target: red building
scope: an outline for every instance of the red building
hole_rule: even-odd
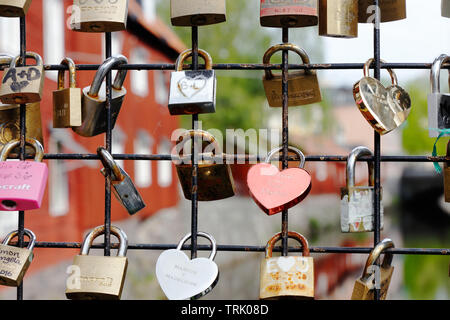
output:
[[[102,162],[95,160],[46,160],[49,167],[49,180],[41,210],[25,212],[25,227],[34,231],[38,241],[74,242],[82,240],[83,231],[104,223],[105,180],[100,171]],[[136,71],[128,71],[124,86],[128,91],[113,133],[113,153],[169,154],[172,147],[171,132],[178,127],[178,119],[169,115],[167,108],[169,71]],[[27,50],[41,54],[45,64],[59,64],[63,57],[70,57],[78,64],[100,64],[105,60],[104,45],[104,34],[73,32],[68,26],[72,0],[33,0],[26,19],[27,37]],[[151,7],[141,8],[141,4],[134,0],[130,0],[127,31],[113,33],[113,55],[124,54],[131,64],[140,63],[172,63],[184,47],[180,40],[156,17],[152,17]],[[162,209],[176,205],[178,201],[178,180],[172,163],[168,161],[119,161],[120,165],[132,178],[147,206],[135,216],[145,218]],[[96,148],[105,144],[105,134],[89,138],[80,137],[69,129],[52,129],[52,93],[56,88],[57,71],[47,71],[41,108],[45,153],[96,153]],[[1,18],[0,23],[0,52],[18,55],[20,46],[19,18]],[[71,250],[37,248],[30,272],[73,256],[75,252]],[[2,237],[8,232],[17,228],[17,213],[2,213],[0,217],[0,230]],[[112,196],[112,222],[125,219],[130,215]],[[77,71],[77,87],[83,88],[90,85],[96,71]]]

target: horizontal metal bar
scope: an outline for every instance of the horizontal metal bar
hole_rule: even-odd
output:
[[[333,70],[356,69],[364,69],[364,63],[331,63],[329,64],[289,64],[289,69],[296,70],[306,69],[317,70]],[[282,70],[282,64],[260,64],[250,63],[248,64],[213,64],[213,69],[218,70]],[[113,67],[114,70],[175,70],[175,64],[124,64],[119,66]],[[385,63],[380,65],[382,69],[431,69],[432,63]],[[53,64],[44,66],[45,71],[51,71],[68,70],[68,67],[64,65]],[[97,64],[80,64],[75,66],[77,70],[96,70],[101,66]],[[191,65],[185,64],[184,69],[192,69]],[[441,69],[450,69],[450,65],[444,65]],[[199,65],[199,68],[205,68],[205,65]]]
[[[434,156],[420,156],[415,155],[411,156],[381,156],[381,162],[443,162],[450,161],[450,157],[442,156],[432,157]],[[159,161],[164,161],[179,160],[179,157],[166,154],[144,155],[146,154],[113,154],[113,157],[118,160],[136,160]],[[221,160],[225,163],[230,162],[246,161],[244,162],[255,161],[260,162],[265,161],[265,156],[245,155],[240,154],[236,155],[225,154],[222,156],[213,157],[204,155],[203,160]],[[100,160],[99,156],[96,154],[45,154],[43,159],[52,160]],[[311,155],[306,157],[306,161],[315,162],[323,161],[328,162],[343,162],[347,161],[348,156],[334,155]],[[369,157],[365,156],[357,159],[357,161],[374,161],[374,157]],[[288,157],[288,161],[299,161],[299,159],[291,156],[292,157]],[[19,157],[11,155],[10,159],[18,158]],[[277,161],[278,157],[273,157],[273,161]],[[27,156],[28,159],[32,159],[34,156]]]
[[[393,254],[418,255],[450,255],[450,248],[395,248],[384,251]],[[374,249],[370,247],[309,247],[310,253],[338,253],[361,254],[368,254]],[[228,245],[217,245],[217,251],[242,252],[265,252],[266,246]],[[35,248],[50,248],[73,249],[81,248],[82,243],[76,242],[36,242]],[[177,248],[178,244],[129,244],[127,249],[134,250],[165,250]],[[211,251],[212,249],[211,245],[198,245],[198,249],[204,251]],[[289,247],[289,252],[300,252],[303,250],[299,247]],[[95,244],[90,247],[93,249],[103,249],[105,244]],[[192,246],[188,245],[183,245],[181,250],[190,250]],[[110,245],[112,249],[118,249],[119,245],[117,242]],[[275,252],[281,252],[281,246],[277,246],[273,248]],[[16,243],[10,243],[13,247]]]

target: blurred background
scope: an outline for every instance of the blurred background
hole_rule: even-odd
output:
[[[383,238],[390,237],[399,248],[450,248],[450,205],[443,200],[443,176],[435,171],[432,163],[383,162],[381,168],[384,214]],[[356,146],[364,145],[373,150],[373,131],[356,107],[352,94],[352,85],[363,77],[363,70],[318,70],[318,76],[323,98],[322,103],[289,109],[290,144],[297,146],[307,155],[346,155]],[[100,173],[101,163],[96,161],[48,160],[50,175],[42,209],[26,213],[25,226],[36,233],[38,241],[81,241],[88,230],[104,223],[104,178]],[[190,231],[191,204],[183,197],[174,165],[167,161],[118,161],[130,176],[147,204],[146,208],[131,218],[113,197],[112,202],[112,221],[126,232],[131,243],[175,244]],[[178,128],[191,128],[190,116],[172,117],[167,110],[170,71],[129,71],[124,85],[128,92],[113,133],[113,153],[169,154],[174,144],[171,133]],[[225,135],[227,129],[237,130],[243,138],[267,128],[272,135],[258,135],[258,146],[247,144],[236,149],[241,153],[266,155],[271,146],[281,145],[281,109],[268,108],[262,82],[263,71],[218,71],[217,102],[216,114],[200,115],[202,129]],[[373,233],[345,234],[340,232],[340,189],[345,183],[345,163],[310,162],[305,165],[313,179],[311,193],[302,203],[289,210],[289,229],[304,234],[312,246],[372,246]],[[126,55],[131,63],[173,63],[181,51],[190,47],[190,28],[172,27],[170,21],[170,2],[166,0],[130,0],[127,31],[113,33],[113,53]],[[381,24],[381,58],[388,62],[430,63],[442,53],[450,54],[450,20],[440,16],[440,0],[407,0],[407,19]],[[102,63],[104,55],[104,35],[72,32],[67,26],[72,0],[33,0],[27,16],[27,50],[38,52],[47,64],[58,64],[66,55],[79,64]],[[249,197],[245,181],[248,165],[231,165],[238,195],[221,201],[199,203],[199,230],[212,234],[219,244],[263,245],[281,229],[281,215],[266,216]],[[281,30],[259,26],[259,0],[227,0],[227,23],[199,28],[199,47],[210,53],[214,63],[262,63],[262,56],[270,46],[281,42]],[[400,85],[410,93],[413,110],[404,125],[381,138],[382,155],[431,155],[434,139],[428,136],[427,96],[430,91],[429,70],[395,70]],[[450,299],[449,256],[395,255],[393,263],[395,269],[387,299]],[[373,25],[359,24],[359,36],[355,39],[336,39],[318,36],[318,27],[290,29],[289,40],[306,50],[312,63],[363,63],[373,56]],[[221,274],[215,289],[202,299],[259,299],[259,263],[264,257],[263,253],[220,252],[215,257]],[[24,299],[65,299],[66,270],[79,249],[37,249],[24,283]],[[356,279],[360,277],[367,255],[315,254],[316,299],[349,299]],[[52,91],[56,89],[57,72],[47,71],[41,111],[46,153],[94,153],[105,137],[84,138],[76,135],[69,129],[52,129]],[[155,265],[160,251],[129,250],[129,265],[122,299],[166,299],[155,278]],[[19,54],[19,19],[0,18],[0,52]],[[17,213],[2,212],[0,216],[0,233],[2,237],[17,227]],[[90,85],[95,72],[77,72],[77,81],[80,88]],[[363,163],[358,163],[356,177],[360,184],[367,184],[367,169]],[[0,299],[16,299],[16,289],[2,287]],[[444,155],[448,138],[442,138],[437,145],[438,155]],[[441,72],[443,91],[447,92],[447,72]],[[382,81],[387,85],[390,81],[387,71],[382,69]],[[278,53],[271,61],[278,64],[282,57]],[[290,53],[291,64],[301,59]],[[92,254],[102,255],[103,250],[92,250]],[[200,256],[208,256],[209,252],[199,252]]]

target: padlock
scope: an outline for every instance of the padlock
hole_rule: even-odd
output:
[[[0,0],[0,16],[5,17],[24,17],[27,13],[32,0]]]
[[[434,129],[450,129],[450,93],[441,93],[440,86],[440,72],[443,64],[447,62],[450,63],[450,56],[443,54],[434,60],[431,70],[430,76],[431,88],[431,92],[428,96],[428,115],[429,137],[437,137],[441,132]],[[449,90],[450,88],[450,69],[449,71]],[[443,132],[441,136],[447,136],[449,135]]]
[[[44,82],[44,68],[42,59],[39,54],[32,52],[26,52],[26,58],[32,58],[36,61],[36,65],[18,67],[17,64],[21,58],[20,54],[11,61],[10,67],[4,70],[2,82],[0,89],[0,99],[3,104],[24,104],[37,102],[41,101]]]
[[[441,0],[441,8],[442,16],[445,17],[450,18],[450,0]]]
[[[380,16],[380,22],[387,22],[405,19],[406,17],[406,0],[379,0]],[[359,23],[375,23],[375,8],[373,0],[359,0],[359,8],[358,19]]]
[[[75,256],[73,261],[72,268],[73,272],[66,281],[66,298],[76,300],[120,300],[124,284],[128,263],[126,255],[128,246],[128,240],[126,234],[119,228],[115,226],[110,227],[111,234],[117,237],[119,241],[118,256],[94,256],[89,254],[94,239],[105,233],[105,226],[98,226],[89,233],[85,238],[82,245],[80,255]]]
[[[46,164],[41,162],[44,156],[44,150],[42,146],[37,140],[33,139],[27,138],[26,143],[33,146],[36,151],[34,161],[6,161],[11,150],[20,144],[20,140],[13,140],[5,145],[0,154],[0,209],[6,211],[12,211],[31,210],[40,208],[47,183],[48,173],[48,169]]]
[[[309,193],[311,189],[311,177],[309,173],[303,169],[305,162],[305,156],[299,149],[289,146],[288,149],[296,153],[300,159],[300,168],[289,168],[281,171],[275,166],[270,163],[274,155],[279,153],[283,149],[282,147],[272,150],[266,158],[265,163],[261,163],[254,166],[248,171],[247,178],[247,182],[250,194],[258,206],[268,215],[272,215],[288,209],[300,203]]]
[[[315,70],[300,70],[289,73],[288,78],[288,106],[294,106],[305,105],[319,102],[322,100],[320,88],[316,72]],[[263,79],[264,90],[270,107],[282,107],[283,103],[282,86],[282,74],[274,75],[271,70],[266,69]],[[300,56],[304,64],[309,64],[310,62],[308,55],[303,49],[293,44],[288,44],[287,43],[273,46],[267,50],[263,58],[263,64],[270,64],[270,59],[274,53],[283,50],[287,50],[295,52]]]
[[[385,301],[394,269],[392,265],[393,255],[386,252],[381,266],[377,266],[376,262],[382,253],[389,248],[394,248],[394,242],[390,239],[385,239],[378,244],[377,244],[370,254],[366,262],[362,277],[356,281],[353,290],[351,300],[374,300],[375,289],[380,289],[380,299]]]
[[[197,183],[198,181],[197,196],[198,201],[211,201],[224,199],[234,196],[235,192],[235,187],[230,165],[223,163],[217,163],[213,160],[201,160],[198,162]],[[176,165],[177,174],[181,184],[185,198],[191,201],[192,197],[192,174],[193,168],[191,160],[191,155],[186,155],[183,151],[183,155],[180,160]],[[186,142],[192,140],[189,138],[200,138],[201,142],[208,141],[208,149],[214,146],[214,152],[216,157],[220,157],[222,153],[221,149],[215,138],[208,132],[201,130],[187,130],[184,134],[179,137],[176,148],[178,152],[182,151]]]
[[[265,259],[261,262],[260,273],[260,292],[259,296],[261,300],[301,299],[314,299],[314,262],[311,256],[306,238],[297,232],[289,231],[287,237],[297,240],[302,246],[302,256],[286,256],[272,257],[273,249],[276,243],[282,239],[282,233],[275,234],[268,242],[265,251]]]
[[[375,193],[374,184],[374,166],[373,162],[368,162],[369,176],[369,186],[355,186],[355,168],[357,159],[364,156],[373,156],[373,154],[368,148],[360,146],[353,149],[349,155],[347,160],[346,171],[346,187],[341,188],[341,231],[345,233],[362,232],[370,232],[375,230],[374,215],[374,197]],[[384,213],[384,207],[380,201],[380,221],[381,229],[383,229]],[[380,199],[382,195],[382,190],[380,187]]]
[[[317,0],[261,0],[260,13],[260,22],[261,26],[270,27],[303,27],[314,26],[318,24]]]
[[[70,25],[72,30],[84,32],[112,32],[126,30],[128,13],[128,0],[74,0],[72,9],[72,13]]]
[[[108,73],[113,67],[128,63],[127,58],[121,55],[108,58],[99,68],[91,85],[83,89],[82,104],[82,126],[72,127],[72,130],[78,134],[85,137],[92,137],[106,132],[107,128],[106,88],[101,89],[102,83]],[[123,85],[127,74],[127,70],[123,69],[118,71],[111,88],[111,94],[112,98],[110,103],[111,115],[111,127],[114,128],[117,118],[127,92]]]
[[[145,207],[145,204],[142,198],[128,174],[115,162],[111,154],[103,147],[98,147],[97,152],[104,166],[101,172],[111,183],[113,187],[113,192],[116,198],[128,212],[131,216]],[[109,169],[111,173],[110,177],[105,168]]]
[[[444,162],[444,194],[445,202],[450,202],[450,167],[448,162]],[[447,151],[446,156],[449,157],[450,157],[450,140],[447,144]]]
[[[21,284],[25,274],[34,258],[33,249],[35,245],[36,237],[32,230],[24,229],[24,234],[29,237],[29,242],[27,248],[21,248],[9,245],[9,244],[14,237],[19,235],[19,231],[12,231],[7,235],[0,246],[0,285],[11,286],[17,287]]]
[[[206,51],[199,49],[198,52],[199,56],[204,57],[206,70],[189,70],[183,71],[183,62],[192,55],[192,50],[188,49],[180,54],[176,62],[176,71],[171,73],[170,90],[168,107],[171,115],[179,115],[205,113],[214,113],[216,102],[216,88],[217,84],[215,72],[212,68],[212,58]]]
[[[171,22],[173,26],[200,26],[220,23],[226,21],[226,0],[217,0],[213,1],[207,0],[192,0],[188,1],[182,0],[171,0],[170,4],[171,10]]]
[[[156,266],[156,276],[161,288],[169,300],[176,300],[197,299],[209,293],[215,286],[219,279],[219,272],[217,264],[214,261],[216,254],[217,247],[215,239],[210,234],[199,231],[196,235],[208,239],[211,243],[212,247],[212,251],[209,258],[200,257],[190,260],[186,254],[181,251],[184,243],[193,236],[190,234],[186,235],[179,243],[176,249],[170,249],[162,252],[157,261]]]
[[[53,128],[66,128],[74,126],[82,126],[81,103],[81,89],[76,87],[76,67],[74,61],[69,58],[64,58],[60,63],[69,67],[69,88],[64,88],[65,82],[64,70],[60,70],[58,73],[58,90],[53,92]]]
[[[388,133],[400,126],[407,118],[409,114],[411,106],[411,100],[409,94],[397,84],[397,76],[393,70],[387,69],[391,77],[392,85],[387,88],[378,80],[369,76],[369,68],[374,59],[370,58],[364,65],[364,77],[353,86],[353,96],[358,108],[364,117],[373,128],[376,131],[381,135]],[[382,59],[381,62],[385,63]]]
[[[358,36],[358,0],[319,0],[319,35],[323,36],[343,38],[354,38]]]

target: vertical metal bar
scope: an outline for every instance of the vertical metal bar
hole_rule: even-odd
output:
[[[25,140],[26,138],[26,105],[21,103],[20,108],[20,161],[24,161],[26,158]],[[20,47],[21,63],[26,66],[26,21],[25,17],[20,17]],[[21,249],[24,245],[24,234],[25,218],[24,211],[19,211],[18,218],[18,244]],[[17,288],[17,300],[23,300],[23,281]]]
[[[374,235],[374,246],[380,242],[380,231],[381,227],[380,220],[380,206],[381,196],[380,192],[381,188],[380,176],[381,166],[381,140],[380,135],[375,130],[374,135],[374,155],[375,159],[374,168],[374,174],[375,178],[374,185],[375,192],[374,199],[374,222],[375,226]],[[374,77],[379,80],[380,78],[380,24],[381,16],[380,18],[379,0],[374,0],[375,10],[374,35]],[[380,300],[380,290],[376,288],[374,296],[374,300]],[[377,263],[379,266],[379,261]]]
[[[197,256],[197,250],[198,218],[198,139],[195,137],[193,137],[192,142],[192,157],[191,161],[192,165],[192,187],[191,210],[191,259],[195,259]],[[192,69],[197,71],[198,67],[198,27],[193,25],[192,30]],[[198,114],[194,114],[192,117],[192,126],[193,130],[198,130]],[[202,145],[200,141],[200,146]]]
[[[287,50],[283,50],[282,55],[282,99],[283,104],[282,109],[282,143],[283,147],[282,158],[282,169],[288,168],[288,155],[289,137],[288,114],[288,63],[289,63],[288,59],[289,51]],[[282,232],[281,230],[282,238],[282,255],[287,257],[288,253],[288,210],[283,210],[282,215]],[[283,43],[287,43],[289,40],[289,28],[282,28],[282,39]]]
[[[104,243],[105,243],[104,254],[106,256],[110,256],[111,246],[110,230],[111,224],[111,184],[109,179],[105,177],[105,217],[104,222],[105,226]],[[106,101],[107,127],[105,140],[106,148],[108,152],[112,153],[112,134],[111,111],[111,102],[112,96],[111,92],[112,80],[111,72],[108,72],[106,78]],[[110,32],[105,32],[105,58],[107,59],[112,56],[112,38]]]

